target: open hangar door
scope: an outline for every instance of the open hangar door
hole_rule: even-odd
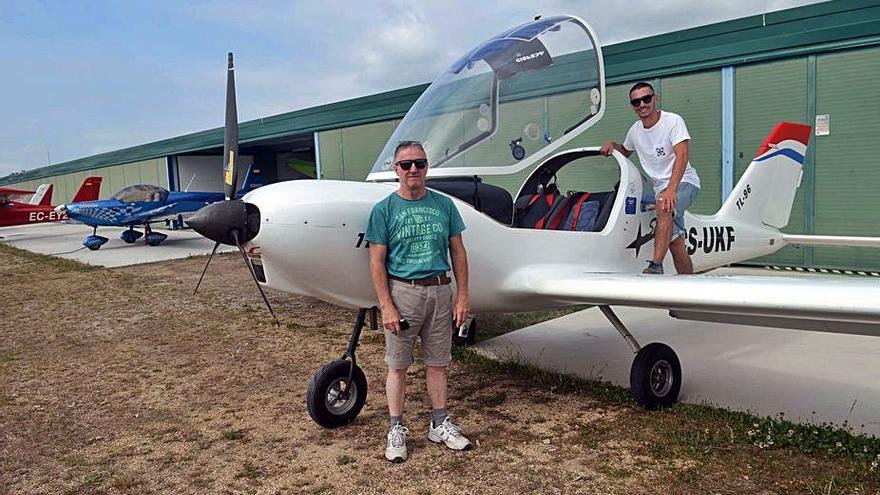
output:
[[[283,137],[239,144],[239,156],[236,163],[240,166],[238,178],[240,188],[248,166],[252,164],[260,168],[262,182],[266,184],[282,181],[317,177],[316,157],[313,133]],[[222,147],[198,152],[172,157],[173,183],[176,190],[183,190],[187,188],[191,191],[223,191],[222,170]]]
[[[222,155],[181,155],[176,157],[175,189],[179,191],[223,191],[222,163],[223,159]],[[238,157],[239,163],[249,164],[254,161],[254,156],[242,155]]]
[[[313,133],[309,133],[240,144],[240,152],[254,155],[254,163],[263,167],[263,182],[270,183],[291,180],[317,178],[317,163]]]

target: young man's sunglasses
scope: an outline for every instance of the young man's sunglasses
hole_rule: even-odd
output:
[[[630,100],[631,105],[634,107],[639,107],[640,103],[644,103],[646,104],[650,103],[655,95],[653,94],[649,94],[639,98],[635,98]]]
[[[421,170],[428,166],[428,159],[416,159],[414,160],[403,160],[396,162],[399,167],[405,171],[409,171],[414,164],[417,169]]]

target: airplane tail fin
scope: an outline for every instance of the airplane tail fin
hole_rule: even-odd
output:
[[[787,122],[779,122],[765,139],[753,160],[719,211],[717,216],[741,222],[767,226],[779,229],[785,227],[788,223],[796,191],[801,181],[804,158],[811,131],[810,125]]]
[[[71,201],[73,203],[99,200],[100,187],[102,182],[102,177],[98,176],[87,177],[83,182],[79,190]]]
[[[252,163],[249,166],[241,188],[236,194],[236,198],[239,198],[252,190],[265,185],[265,183],[262,174],[262,170],[260,166]]]
[[[29,204],[33,205],[50,206],[53,192],[53,184],[41,184],[37,189],[35,193],[30,200]]]

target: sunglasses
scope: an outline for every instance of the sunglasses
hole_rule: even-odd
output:
[[[403,171],[409,171],[414,164],[418,170],[426,168],[428,164],[428,160],[423,158],[424,159],[407,160],[403,160],[396,162],[396,165],[400,167]]]
[[[650,103],[655,95],[653,94],[649,94],[639,98],[635,98],[630,100],[631,105],[634,107],[639,107],[640,103],[644,103],[646,104]]]

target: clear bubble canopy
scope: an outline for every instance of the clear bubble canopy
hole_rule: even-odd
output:
[[[597,122],[604,112],[604,78],[601,48],[591,28],[576,16],[558,16],[534,21],[503,32],[482,43],[455,62],[429,86],[409,111],[394,132],[372,168],[367,180],[385,180],[397,178],[392,169],[393,154],[397,144],[403,141],[417,141],[423,144],[430,162],[429,176],[486,175],[514,173],[540,160]]]

